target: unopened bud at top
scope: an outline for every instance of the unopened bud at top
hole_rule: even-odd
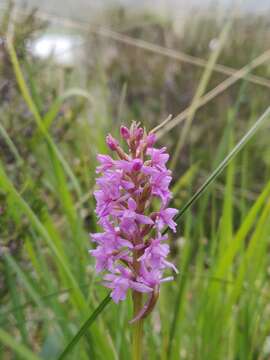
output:
[[[144,132],[143,128],[139,127],[141,128],[136,128],[134,132],[135,139],[138,141],[139,141],[143,138]]]
[[[144,132],[144,130],[141,126],[140,128],[140,124],[133,121],[131,126],[130,129],[130,139],[133,141],[139,141],[143,138]]]
[[[109,148],[113,151],[115,151],[117,149],[118,145],[119,145],[117,140],[110,135],[112,134],[109,134],[106,138],[106,142]]]
[[[123,139],[124,138],[126,140],[128,140],[130,137],[130,132],[128,128],[124,126],[121,126],[120,131],[120,133]]]

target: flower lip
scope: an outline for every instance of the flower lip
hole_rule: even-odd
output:
[[[140,159],[137,159],[133,160],[133,163],[132,170],[138,172],[136,171],[140,171],[143,165],[143,161]]]

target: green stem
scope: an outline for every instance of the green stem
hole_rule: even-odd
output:
[[[141,360],[142,358],[142,350],[143,330],[143,319],[140,319],[134,323],[133,328],[133,355],[132,359],[135,360]],[[141,293],[134,291],[133,294],[134,313],[134,317],[135,317],[141,308],[142,304],[142,293]]]

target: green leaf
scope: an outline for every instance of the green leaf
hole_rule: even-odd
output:
[[[89,328],[93,323],[99,315],[105,308],[109,303],[111,300],[110,294],[108,294],[94,311],[91,315],[85,322],[73,338],[69,343],[61,354],[58,358],[58,360],[61,360],[65,358],[72,350],[79,341],[81,337],[85,335]]]
[[[190,199],[183,207],[175,218],[175,221],[179,220],[195,201],[198,200],[211,184],[233,159],[242,149],[262,125],[267,118],[268,120],[270,113],[270,108],[269,106],[261,116],[236,145],[229,153],[225,158],[212,173]],[[166,232],[168,231],[168,227],[165,231]]]
[[[16,78],[17,82],[23,97],[29,109],[32,113],[36,122],[37,126],[44,137],[49,147],[52,151],[55,156],[62,165],[71,180],[76,191],[79,197],[81,196],[81,189],[78,181],[72,170],[55,144],[49,133],[44,125],[43,121],[27,87],[18,58],[11,39],[9,37],[7,40],[7,48],[14,71]]]
[[[256,132],[259,128],[270,115],[270,108],[269,106],[262,115],[229,153],[225,158],[217,167],[190,199],[184,206],[180,211],[178,215],[175,217],[175,221],[179,220],[195,201],[199,199],[202,194],[206,191],[208,187],[235,157],[244,146],[251,138]],[[176,326],[176,322],[178,317],[179,307],[178,303],[182,292],[183,285],[181,283],[177,296],[176,305],[170,331],[169,343],[168,347],[169,357],[170,359],[171,353],[173,340],[175,335]],[[234,248],[238,245],[232,245],[233,248],[232,252],[235,253],[237,249]],[[223,260],[222,265],[220,266],[224,266],[223,261],[227,264],[227,260]],[[262,198],[267,190],[266,189],[261,196]],[[249,216],[246,220],[246,222],[249,222]],[[164,232],[165,234],[168,230],[168,227]],[[221,272],[218,272],[218,275],[221,275]],[[261,204],[261,197],[259,201]]]
[[[86,303],[82,293],[71,271],[68,263],[64,254],[61,253],[55,244],[49,233],[40,220],[29,206],[22,197],[8,178],[2,165],[0,161],[0,187],[9,194],[14,197],[15,201],[28,218],[34,229],[35,228],[45,241],[57,259],[58,263],[62,268],[73,290],[74,299],[79,307],[86,310]]]
[[[64,101],[71,97],[75,97],[75,96],[84,98],[84,99],[88,100],[91,105],[93,105],[94,101],[90,94],[85,90],[78,88],[73,88],[66,91],[56,99],[49,110],[45,115],[43,120],[45,128],[48,130],[50,127],[53,121],[56,117],[59,112]]]
[[[192,125],[193,120],[199,105],[201,98],[205,92],[209,83],[210,79],[219,56],[226,42],[227,37],[232,23],[232,19],[228,19],[226,26],[223,27],[218,40],[218,45],[216,49],[211,53],[208,61],[197,88],[188,112],[187,118],[179,136],[171,162],[171,170],[173,171],[176,166],[178,155],[180,154],[186,140],[188,134]]]
[[[18,165],[22,165],[23,164],[23,160],[18,151],[15,145],[8,134],[4,127],[0,124],[0,133],[6,142],[10,150],[13,154],[15,159],[16,159]]]

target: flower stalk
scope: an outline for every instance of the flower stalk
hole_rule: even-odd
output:
[[[143,343],[142,345],[143,339],[143,318],[140,318],[138,321],[134,322],[133,327],[133,334],[132,355],[132,359],[135,360],[141,360],[142,358],[142,353]],[[133,291],[133,304],[134,312],[133,310],[134,317],[134,319],[139,312],[142,306],[142,293],[135,291]]]

